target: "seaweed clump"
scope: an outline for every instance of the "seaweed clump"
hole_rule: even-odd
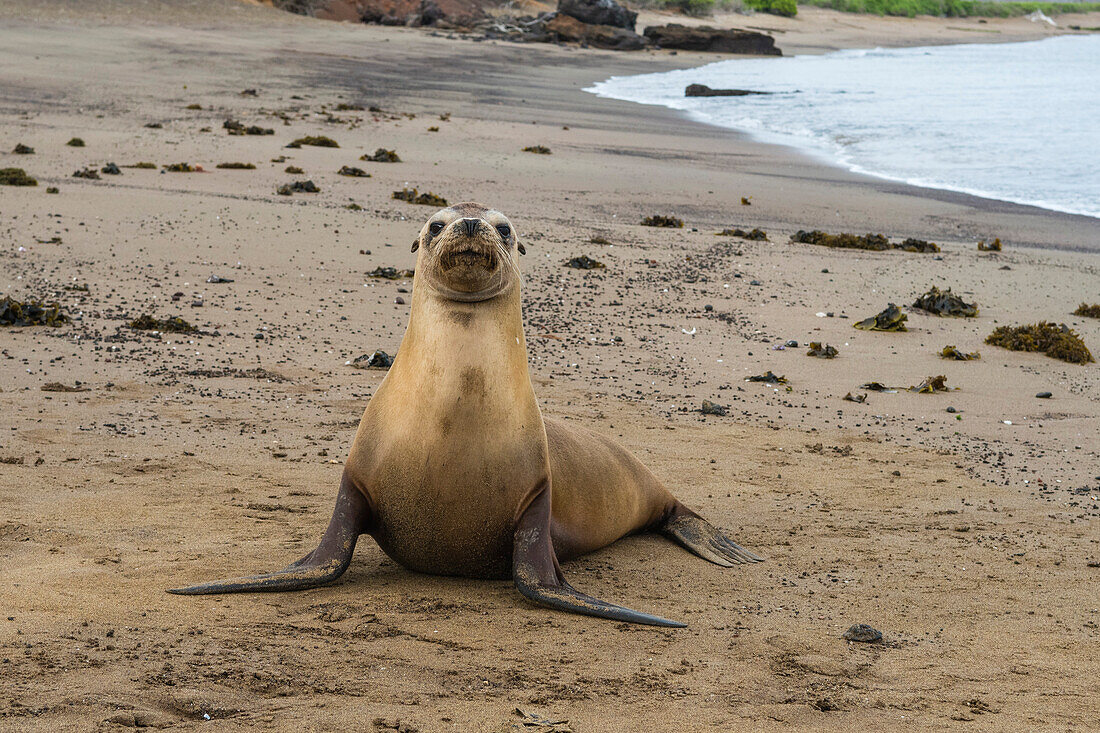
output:
[[[0,302],[0,325],[20,327],[37,325],[58,326],[69,321],[68,317],[61,312],[60,305],[56,303],[43,303],[39,301],[18,301],[6,295]]]
[[[729,412],[729,408],[727,406],[712,402],[708,400],[704,399],[701,406],[700,412],[706,415],[723,416],[727,416]]]
[[[952,345],[944,347],[941,353],[941,358],[951,359],[961,361],[977,360],[981,358],[979,352],[964,352]]]
[[[854,328],[870,331],[899,332],[904,332],[908,330],[905,325],[907,317],[895,304],[890,303],[886,309],[872,317],[853,324]]]
[[[189,173],[202,171],[201,166],[194,166],[185,162],[177,163],[164,165],[163,169],[168,172],[178,172]]]
[[[346,165],[339,168],[338,174],[341,175],[351,177],[370,177],[370,174],[360,168]]]
[[[586,255],[582,255],[566,261],[565,266],[576,269],[588,270],[597,269],[605,269],[605,264]]]
[[[238,121],[230,119],[223,121],[223,127],[229,135],[274,135],[274,129],[261,127],[256,125],[246,126]]]
[[[173,316],[165,319],[157,319],[147,313],[133,320],[128,325],[135,330],[149,330],[161,332],[184,333],[194,333],[199,332],[197,328],[183,319],[177,316]]]
[[[314,184],[312,180],[296,181],[284,185],[277,187],[277,194],[288,196],[294,193],[319,193],[320,189]]]
[[[396,200],[401,200],[415,204],[441,207],[445,207],[448,205],[445,198],[431,192],[420,193],[416,188],[406,188],[400,191],[393,191],[392,198]]]
[[[137,169],[148,169],[155,170],[157,167],[155,163],[144,161],[128,165],[123,165],[122,167]]]
[[[1096,361],[1091,353],[1077,334],[1064,324],[1056,324],[1043,321],[1036,324],[1015,327],[1009,326],[1000,326],[986,339],[986,343],[1011,350],[1043,353],[1050,357],[1071,363],[1084,364]]]
[[[768,241],[767,233],[764,230],[757,228],[748,231],[738,228],[726,228],[716,234],[719,236],[733,236],[752,241]]]
[[[72,177],[94,180],[99,180],[101,175],[93,168],[85,168],[75,171],[72,175]]]
[[[217,169],[229,169],[252,170],[256,169],[255,164],[242,162],[225,162],[217,164]]]
[[[402,162],[396,151],[383,148],[379,148],[372,154],[365,154],[360,157],[361,161],[388,163],[393,163]]]
[[[72,137],[66,144],[67,146],[76,147],[85,147],[85,143],[84,140],[78,137]]]
[[[977,247],[978,251],[994,251],[998,252],[1002,251],[1003,247],[1001,240],[995,237],[993,241],[987,244],[984,240],[979,241]]]
[[[933,286],[928,292],[918,297],[912,307],[940,315],[971,318],[978,316],[978,309],[976,305],[966,303],[959,296],[952,294],[950,287],[941,292],[937,287]]]
[[[522,148],[523,152],[527,152],[536,154],[547,155],[551,154],[550,148],[542,145],[534,145]]]
[[[108,175],[121,175],[121,171],[119,166],[113,162],[109,162],[101,168],[101,172]]]
[[[643,226],[667,228],[683,228],[684,224],[683,220],[675,217],[660,215],[652,215],[644,218],[641,223]]]
[[[819,342],[810,342],[807,355],[813,357],[831,359],[836,357],[839,353],[838,349],[830,345]]]
[[[1100,304],[1094,304],[1090,305],[1086,303],[1082,303],[1073,313],[1073,315],[1094,318],[1100,318]]]
[[[34,154],[35,152],[34,148],[21,143],[18,143],[12,151],[13,154]]]
[[[326,136],[305,136],[295,140],[286,146],[288,148],[300,148],[304,146],[326,147],[333,148],[339,148],[339,144],[334,140]]]
[[[756,382],[772,384],[788,384],[788,379],[784,376],[775,375],[770,369],[765,374],[746,377],[744,381],[752,382]]]
[[[31,176],[27,174],[25,170],[21,168],[2,168],[0,171],[0,185],[19,186],[37,186],[37,180]]]
[[[925,253],[935,253],[940,251],[939,245],[927,241],[909,238],[900,243],[891,243],[887,237],[881,234],[856,235],[849,233],[844,233],[832,235],[820,230],[799,231],[791,237],[792,242],[803,243],[835,248],[857,249],[875,251],[900,250]]]
[[[289,174],[298,175],[304,174],[304,170],[298,166],[290,165],[285,168],[285,172]]]
[[[414,270],[408,269],[400,269],[389,266],[378,266],[372,272],[367,273],[367,277],[393,280],[406,279],[414,277]]]
[[[946,377],[943,375],[927,377],[922,383],[916,386],[910,387],[908,391],[912,392],[929,394],[934,393],[951,391],[946,384]]]

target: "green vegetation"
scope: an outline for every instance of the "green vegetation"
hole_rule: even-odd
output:
[[[748,7],[763,12],[788,17],[794,17],[797,13],[797,8],[795,0],[744,0],[744,4]]]
[[[1093,12],[1100,10],[1100,3],[1092,2],[1069,3],[1053,2],[994,2],[987,0],[803,0],[801,4],[838,10],[843,12],[912,17],[919,15],[954,17],[1011,17],[1025,15],[1039,10],[1048,15],[1064,13]]]

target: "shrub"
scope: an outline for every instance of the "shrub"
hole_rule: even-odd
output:
[[[794,17],[797,13],[797,6],[795,0],[745,0],[746,6],[759,11],[786,17]]]

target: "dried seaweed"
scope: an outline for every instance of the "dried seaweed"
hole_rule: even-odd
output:
[[[727,416],[729,411],[728,407],[703,399],[700,411],[703,414],[719,416]]]
[[[84,168],[76,171],[72,174],[72,177],[95,180],[100,180],[100,175],[94,168]]]
[[[963,352],[952,345],[945,346],[941,352],[941,357],[956,360],[962,361],[977,360],[981,358],[979,352],[973,352],[969,353]]]
[[[345,103],[339,103],[335,108],[336,111],[363,111],[364,107],[360,105]]]
[[[826,344],[824,345],[820,342],[810,342],[807,356],[830,359],[835,358],[839,352],[836,348]]]
[[[122,167],[128,168],[141,169],[156,169],[157,167],[155,163],[149,162],[139,162],[129,165],[123,165]]]
[[[58,303],[43,303],[39,301],[17,301],[7,295],[0,300],[0,326],[14,326],[19,327],[40,325],[59,326],[69,321],[68,317],[62,313]]]
[[[229,135],[274,135],[274,129],[261,127],[256,125],[246,126],[236,120],[228,119],[223,122],[223,128],[226,129]]]
[[[183,333],[196,333],[200,331],[197,328],[178,316],[174,316],[163,319],[157,319],[147,314],[130,321],[129,326],[136,330],[150,330],[160,332]]]
[[[588,270],[595,269],[605,269],[604,263],[591,258],[585,255],[573,258],[565,262],[565,266],[576,269]]]
[[[76,137],[72,137],[66,144],[67,146],[76,147],[85,147],[85,143],[83,139]]]
[[[946,377],[943,375],[927,377],[920,385],[908,387],[908,391],[918,393],[924,393],[928,394],[940,392],[947,392],[952,390],[946,386]]]
[[[407,188],[400,191],[394,191],[392,194],[392,199],[401,200],[416,204],[440,207],[445,207],[448,205],[446,199],[436,194],[429,192],[421,193],[415,188],[411,189]]]
[[[290,165],[285,168],[285,172],[289,174],[295,175],[299,175],[304,174],[304,170],[297,166]]]
[[[895,393],[899,390],[887,386],[880,382],[874,381],[859,385],[861,389],[883,393]]]
[[[47,187],[46,189],[46,193],[49,194],[58,194],[59,192],[59,188],[57,187]]]
[[[643,226],[669,228],[683,228],[684,224],[683,220],[675,217],[660,215],[652,215],[644,218],[641,223]]]
[[[1077,334],[1065,324],[1055,324],[1044,321],[1034,324],[1016,327],[1006,326],[999,327],[986,339],[986,343],[1012,350],[1044,353],[1049,357],[1072,363],[1083,364],[1095,361],[1091,353]]]
[[[751,204],[751,197],[741,197],[741,205],[746,206],[750,206]]]
[[[967,317],[976,317],[979,311],[976,305],[966,303],[959,296],[952,294],[950,287],[941,292],[937,287],[933,286],[928,292],[918,297],[912,307],[942,316]]]
[[[857,403],[866,403],[867,395],[863,394],[857,394],[853,395],[850,391],[842,399],[846,401],[849,401]]]
[[[612,245],[611,241],[604,237],[600,235],[594,235],[589,238],[589,243],[599,245]]]
[[[310,146],[336,148],[340,147],[336,141],[326,136],[305,136],[295,140],[286,146],[288,148],[300,148],[303,146]]]
[[[360,168],[346,165],[340,168],[338,172],[339,175],[351,177],[370,177],[370,174]]]
[[[34,154],[35,152],[34,148],[23,144],[19,142],[12,151],[13,154]]]
[[[363,161],[387,163],[395,163],[402,161],[396,152],[392,150],[382,148],[378,148],[373,154],[364,154],[359,159]]]
[[[74,393],[81,392],[85,392],[89,391],[87,387],[82,386],[78,380],[72,387],[59,382],[48,382],[40,386],[40,391],[49,392]]]
[[[276,194],[288,196],[294,193],[319,193],[320,189],[310,180],[304,181],[296,181],[282,185],[277,188]]]
[[[788,384],[788,379],[784,376],[777,376],[770,370],[764,374],[746,377],[744,381],[753,382],[757,382],[773,384]]]
[[[37,180],[26,173],[25,169],[19,168],[2,168],[0,171],[0,185],[17,186],[37,186]]]
[[[367,273],[367,277],[374,278],[379,278],[393,280],[413,278],[414,274],[414,270],[408,269],[399,269],[388,266],[378,266],[372,272]]]
[[[121,175],[122,173],[118,165],[112,162],[109,162],[101,168],[101,173],[109,175]]]
[[[1003,247],[1001,240],[998,238],[994,238],[994,240],[988,244],[983,240],[978,242],[977,249],[980,251],[995,251],[997,252],[1002,251]]]
[[[768,241],[767,233],[764,230],[757,228],[748,231],[738,228],[731,229],[727,228],[717,233],[718,236],[733,236],[752,241]]]
[[[521,149],[525,152],[544,155],[550,155],[552,151],[548,147],[541,145],[534,145],[532,146],[528,146]]]
[[[1094,318],[1100,318],[1100,304],[1094,304],[1090,305],[1084,302],[1082,302],[1080,306],[1073,312],[1073,315]]]
[[[179,163],[169,164],[163,166],[163,170],[170,172],[181,172],[188,173],[201,171],[201,167],[197,166],[192,166],[191,164],[184,162]]]
[[[256,165],[251,163],[237,162],[226,162],[217,164],[217,169],[229,169],[252,170],[256,169]]]
[[[855,323],[852,327],[862,330],[872,331],[903,332],[908,330],[905,325],[907,317],[895,304],[890,303],[886,309],[873,317]]]
[[[834,235],[818,230],[811,231],[798,231],[790,240],[796,243],[803,243],[834,248],[843,248],[875,251],[902,250],[911,252],[930,253],[940,252],[940,248],[936,244],[922,240],[909,238],[900,243],[892,243],[885,235],[869,233],[865,235],[856,235],[849,233]]]

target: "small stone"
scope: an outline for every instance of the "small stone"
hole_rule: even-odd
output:
[[[713,305],[709,304],[705,304],[707,305],[704,305],[704,311],[707,312],[712,312],[714,309]]]
[[[1036,398],[1044,399],[1048,399],[1052,397],[1052,393],[1048,391],[1043,391],[1045,392],[1040,392],[1036,394]]]
[[[956,408],[950,406],[946,408],[946,412],[951,413],[953,414],[957,412]]]
[[[762,286],[763,284],[761,281],[757,280],[753,280],[749,282],[751,286]]]
[[[395,304],[399,304],[401,305],[405,304],[405,300],[401,297],[399,296],[394,299]]]
[[[785,342],[785,346],[789,348],[796,348],[800,345],[798,341],[793,339]]]

